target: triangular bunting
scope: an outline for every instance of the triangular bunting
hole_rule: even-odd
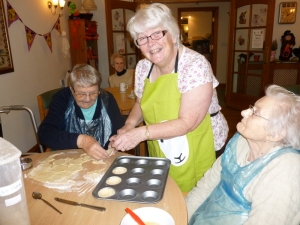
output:
[[[9,28],[11,24],[17,20],[19,20],[19,16],[18,15],[14,9],[7,0],[7,12],[8,22],[8,26]]]
[[[52,53],[52,45],[51,32],[48,33],[43,35],[45,39],[47,44],[49,47]]]
[[[61,35],[61,28],[60,21],[60,17],[58,17],[58,18],[52,29],[54,29],[55,28]]]
[[[60,17],[59,16],[52,28],[52,29],[49,33],[42,35],[35,32],[26,26],[23,22],[21,18],[20,18],[15,10],[8,1],[9,0],[6,0],[7,4],[7,11],[8,23],[8,27],[14,22],[17,20],[19,20],[23,23],[25,27],[26,36],[28,48],[29,52],[30,50],[32,45],[35,37],[37,34],[44,37],[48,46],[52,53],[52,44],[51,31],[54,29],[56,29],[61,35],[62,33],[60,21]]]
[[[30,49],[33,43],[34,39],[36,35],[36,33],[26,26],[25,27],[26,36],[28,48],[29,52],[30,50]]]

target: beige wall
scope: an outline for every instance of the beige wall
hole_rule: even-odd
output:
[[[188,31],[189,39],[195,39],[198,37],[199,40],[202,36],[202,38],[205,38],[209,35],[207,34],[211,35],[212,25],[211,19],[212,17],[212,12],[209,12],[202,11],[198,12],[187,12],[181,13],[181,16],[185,16],[186,17],[190,16],[190,18],[188,20],[188,26],[189,30]]]
[[[15,105],[24,105],[30,108],[36,116],[39,123],[39,117],[36,96],[40,93],[60,86],[59,80],[64,78],[66,71],[70,68],[69,59],[64,59],[61,53],[61,40],[59,32],[51,29],[58,17],[51,15],[47,7],[47,0],[29,0],[25,1],[15,0],[8,0],[9,2],[16,11],[23,22],[19,20],[13,23],[8,29],[9,36],[14,67],[14,72],[0,75],[0,106]],[[2,126],[4,138],[13,144],[22,151],[26,151],[32,147],[36,142],[29,114],[25,111],[12,111],[7,115],[1,113]],[[39,34],[45,34],[51,31],[53,48],[51,52],[45,41],[43,36],[36,35],[30,51],[28,51],[26,40],[24,24],[34,31]],[[66,30],[66,20],[62,18],[61,23],[62,30]],[[6,1],[3,1],[5,10],[6,12]]]

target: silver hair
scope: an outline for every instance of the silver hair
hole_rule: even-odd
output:
[[[123,59],[124,64],[125,62],[125,56],[121,54],[117,53],[113,53],[110,58],[110,62],[113,67],[114,63],[114,59],[119,58]]]
[[[85,87],[89,87],[97,85],[99,88],[100,90],[100,86],[102,81],[102,77],[100,73],[93,67],[87,64],[78,64],[74,66],[68,78],[69,79],[68,83],[74,91],[74,86]]]
[[[159,3],[154,3],[152,4],[141,4],[139,8],[136,12],[134,16],[128,21],[127,28],[132,38],[135,40],[138,38],[138,34],[145,32],[150,29],[154,29],[160,27],[167,30],[172,36],[172,37],[176,39],[176,45],[178,49],[181,45],[180,38],[180,31],[176,19],[172,15],[171,11],[166,5]],[[139,46],[135,43],[138,48]]]
[[[272,98],[276,100],[274,107],[270,114],[270,120],[267,124],[266,128],[270,135],[274,136],[281,133],[284,129],[286,131],[286,135],[281,141],[281,145],[290,145],[296,149],[300,149],[300,134],[299,130],[300,126],[300,96],[294,94],[294,93],[289,91],[282,87],[275,85],[271,85],[267,87],[265,92],[267,96]]]

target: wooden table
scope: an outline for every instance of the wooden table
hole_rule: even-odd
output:
[[[111,87],[109,88],[104,88],[104,89],[112,94],[116,100],[121,112],[123,112],[121,113],[127,112],[131,110],[135,102],[135,100],[128,97],[131,93],[131,90],[133,90],[133,87],[130,87],[125,90],[127,91],[123,93],[121,92],[119,87]]]
[[[31,224],[41,224],[45,225],[50,224],[80,225],[85,224],[89,225],[91,224],[118,225],[124,216],[126,215],[125,208],[128,207],[132,209],[136,209],[142,207],[158,207],[170,213],[175,221],[176,225],[187,225],[187,214],[185,202],[182,194],[178,186],[170,176],[168,177],[165,191],[162,200],[155,204],[146,204],[116,201],[112,200],[102,200],[94,198],[92,194],[93,188],[90,190],[83,193],[74,192],[58,191],[55,189],[51,189],[35,182],[26,176],[31,170],[23,172],[24,181]],[[54,197],[66,199],[93,205],[102,206],[106,208],[106,212],[102,212],[87,208],[78,206],[74,206],[61,203],[55,201]],[[29,156],[33,161],[33,167],[37,166],[44,159],[48,157],[49,155],[58,153],[60,151],[54,151]],[[62,214],[58,213],[42,201],[33,199],[32,194],[33,191],[39,191],[43,196],[43,198],[52,204],[62,212]],[[117,152],[116,155],[112,156],[108,159],[104,160],[105,164],[100,164],[96,166],[107,168],[105,169],[107,170],[115,158],[126,154]],[[81,150],[75,150],[78,151],[78,156],[85,152]],[[72,150],[63,150],[67,152]]]

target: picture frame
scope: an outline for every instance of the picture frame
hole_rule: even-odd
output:
[[[296,22],[297,4],[297,2],[281,2],[279,6],[279,14],[278,23],[281,24],[292,24]]]
[[[5,17],[5,13],[4,9],[3,0],[0,0],[0,75],[3,74],[11,72],[15,71],[14,70],[13,62],[11,52],[9,37],[8,32],[7,25]]]

